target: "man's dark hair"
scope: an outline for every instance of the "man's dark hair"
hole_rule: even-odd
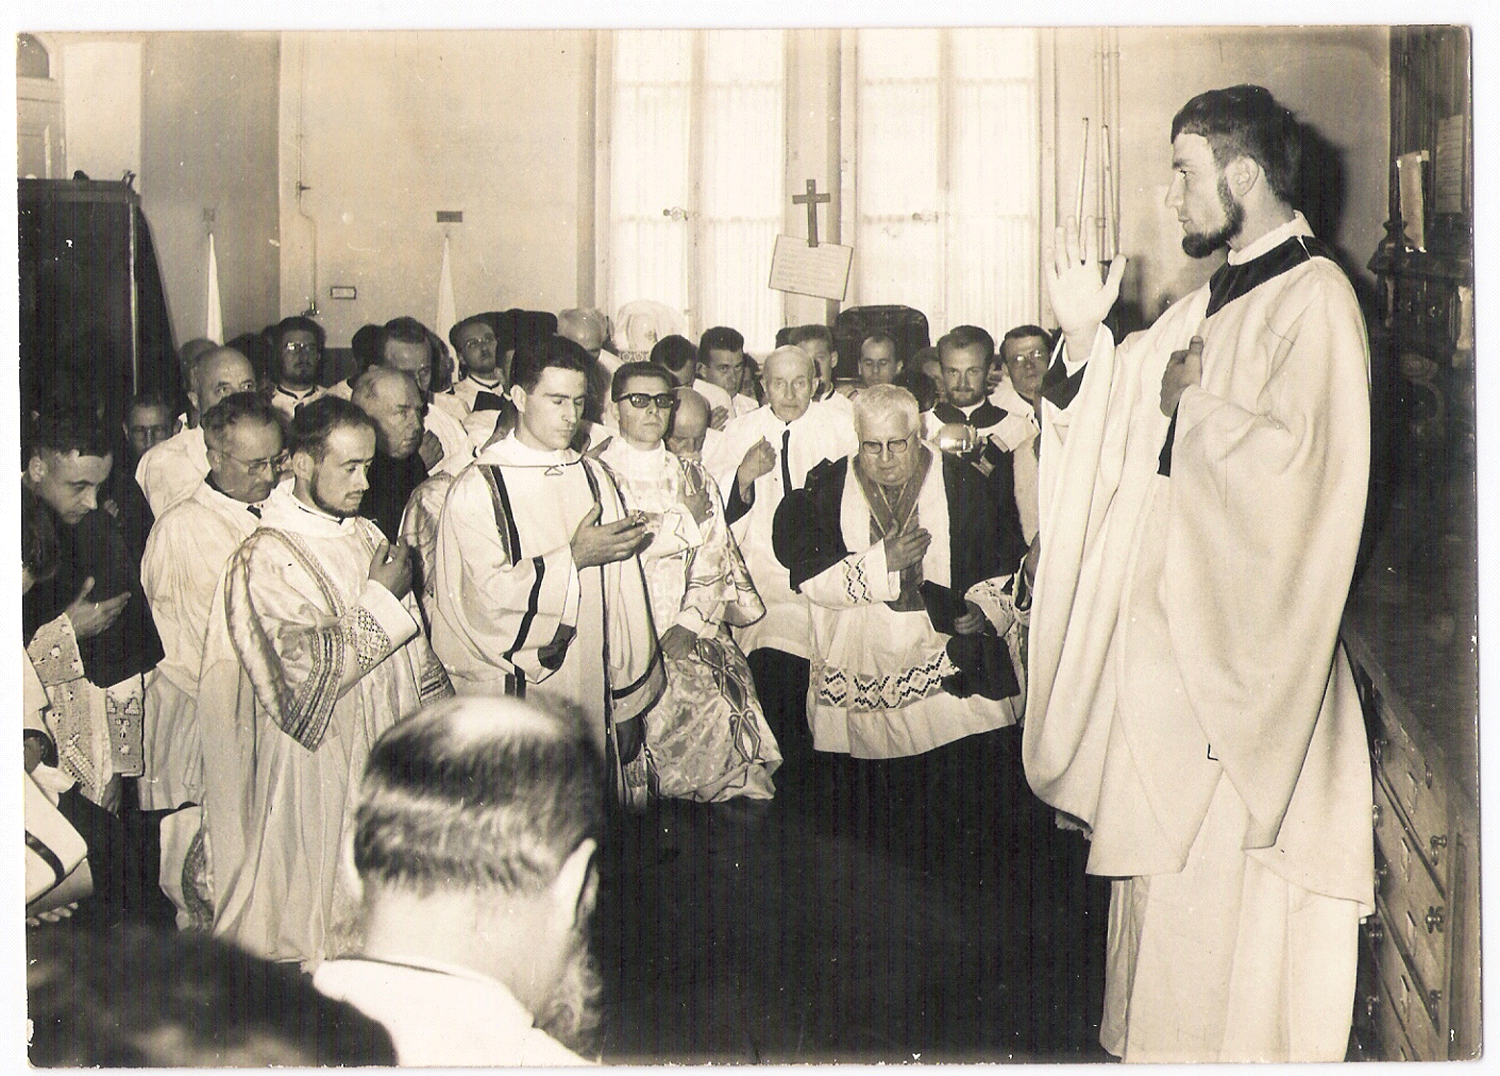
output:
[[[29,1058],[35,1067],[162,1067],[392,1065],[397,1061],[389,1032],[350,1004],[324,996],[293,966],[270,963],[209,934],[128,928],[107,934],[61,928],[28,933],[27,1003],[32,1027]]]
[[[1216,165],[1221,169],[1240,156],[1250,157],[1259,164],[1274,195],[1289,206],[1294,204],[1298,168],[1300,163],[1302,132],[1294,114],[1276,101],[1270,92],[1262,86],[1243,84],[1199,94],[1184,105],[1173,118],[1171,132],[1173,141],[1182,133],[1199,135],[1209,143]]]
[[[379,361],[384,361],[386,343],[393,341],[408,344],[419,344],[428,348],[429,364],[435,357],[432,335],[421,322],[411,316],[400,316],[389,321],[382,326],[377,355]]]
[[[1049,349],[1053,343],[1052,335],[1046,330],[1036,325],[1030,324],[1013,327],[1005,333],[1001,342],[1002,349],[1005,342],[1019,339],[1040,338]]]
[[[360,372],[381,361],[383,347],[383,327],[375,324],[365,324],[352,335],[350,342],[350,350],[358,361]]]
[[[800,347],[803,343],[815,340],[823,340],[832,351],[834,347],[834,339],[831,330],[825,325],[818,323],[814,323],[788,328],[786,335],[786,343]]]
[[[675,373],[680,373],[696,362],[698,357],[698,351],[688,339],[676,334],[672,334],[659,339],[650,352],[649,361]]]
[[[900,357],[897,342],[891,334],[882,330],[877,330],[866,334],[860,342],[859,350],[862,354],[864,346],[870,344],[887,344],[891,346],[899,362]]]
[[[279,348],[285,335],[293,331],[304,331],[312,334],[320,352],[324,349],[326,340],[325,330],[317,322],[308,317],[300,315],[294,315],[283,319],[272,328],[268,335],[273,346]]]
[[[263,425],[280,426],[279,413],[257,393],[242,392],[226,396],[202,414],[200,421],[205,441],[209,447],[220,449],[225,432],[240,421],[250,421]]]
[[[481,324],[489,325],[493,332],[494,328],[490,316],[484,314],[473,314],[462,319],[453,325],[448,334],[449,343],[456,355],[460,350],[459,336],[460,331],[472,325]],[[498,348],[498,333],[496,333],[497,341]]]
[[[742,352],[744,348],[744,337],[737,329],[725,326],[716,326],[708,329],[701,335],[698,350],[698,360],[707,363],[711,350],[718,350],[732,352]]]
[[[109,436],[97,418],[85,412],[69,410],[42,414],[36,419],[26,440],[23,458],[25,463],[42,451],[50,451],[65,456],[76,451],[80,457],[105,457],[112,453],[112,445]]]
[[[992,363],[995,355],[995,345],[992,337],[985,329],[972,325],[960,325],[951,330],[938,341],[937,347],[940,358],[950,350],[978,347],[984,352],[986,367]]]
[[[611,396],[613,401],[618,402],[624,398],[626,386],[630,379],[648,377],[660,381],[666,385],[668,391],[675,391],[677,384],[674,378],[659,364],[653,361],[634,361],[621,364],[614,373],[611,385]]]
[[[328,439],[334,430],[344,427],[361,427],[376,432],[374,420],[352,402],[333,396],[325,396],[298,408],[288,427],[286,449],[290,455],[303,452],[312,456],[314,460],[321,461],[326,452]]]
[[[550,884],[565,861],[585,840],[596,836],[602,817],[604,782],[596,752],[572,728],[515,700],[456,697],[431,706],[387,731],[371,751],[361,789],[353,844],[355,867],[363,881],[427,896],[445,889],[467,890],[492,886],[513,894],[535,893]]]
[[[41,498],[23,485],[21,489],[21,554],[22,564],[34,580],[40,582],[51,578],[57,570],[60,554],[57,517]]]
[[[520,342],[516,347],[512,363],[512,385],[520,387],[527,393],[534,391],[545,369],[550,367],[575,371],[587,377],[592,360],[587,351],[570,339],[555,334],[544,339]]]

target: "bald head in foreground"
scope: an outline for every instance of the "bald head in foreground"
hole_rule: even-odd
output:
[[[599,979],[587,949],[586,933],[598,886],[592,865],[603,808],[604,782],[597,751],[569,725],[517,699],[468,696],[439,702],[392,728],[375,744],[361,789],[353,848],[364,897],[360,954],[323,963],[313,982],[326,995],[350,1002],[388,1028],[402,1066],[586,1065],[563,1042],[579,1047],[596,1022]]]

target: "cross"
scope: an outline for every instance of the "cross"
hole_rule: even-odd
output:
[[[831,193],[818,193],[816,189],[816,181],[809,178],[806,182],[806,194],[793,196],[792,201],[796,204],[803,204],[807,205],[808,223],[808,247],[815,247],[819,246],[817,214],[816,209],[818,204],[831,202]]]

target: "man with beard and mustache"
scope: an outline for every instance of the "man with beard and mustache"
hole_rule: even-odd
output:
[[[405,545],[388,543],[373,523],[356,515],[377,441],[372,420],[352,403],[330,396],[302,407],[288,429],[291,482],[278,485],[262,503],[260,523],[228,561],[212,604],[197,695],[216,933],[269,960],[318,962],[328,927],[353,904],[335,869],[352,820],[353,791],[377,736],[422,703],[452,693],[448,680],[421,634]]]
[[[1081,821],[1091,833],[1089,872],[1114,878],[1101,1042],[1126,1061],[1337,1061],[1344,1057],[1353,1008],[1360,918],[1374,910],[1370,764],[1359,699],[1337,636],[1361,533],[1369,460],[1368,349],[1364,321],[1350,282],[1292,204],[1301,147],[1297,120],[1262,87],[1238,86],[1200,94],[1180,109],[1172,124],[1173,179],[1165,202],[1183,224],[1185,252],[1203,257],[1227,244],[1229,257],[1204,286],[1172,305],[1150,328],[1117,344],[1101,323],[1117,299],[1125,258],[1116,258],[1102,284],[1092,240],[1081,247],[1077,221],[1058,229],[1046,283],[1067,346],[1062,365],[1045,392],[1041,460],[1042,537],[1030,628],[1030,689],[1024,738],[1027,778],[1042,799]]]
[[[274,347],[273,358],[277,376],[269,403],[289,422],[298,408],[327,394],[327,390],[318,383],[322,360],[324,333],[322,327],[310,318],[298,315],[285,318],[268,332]]]
[[[515,699],[466,697],[431,706],[387,732],[372,750],[362,786],[353,843],[353,862],[364,892],[358,953],[323,962],[312,981],[325,995],[350,1003],[388,1028],[402,1067],[576,1066],[590,1063],[578,1054],[597,1023],[598,976],[585,940],[598,889],[593,863],[604,808],[599,756],[580,730]]]
[[[362,497],[358,514],[376,523],[389,541],[399,542],[402,515],[411,494],[428,476],[428,470],[418,451],[424,436],[423,400],[415,382],[407,375],[385,367],[374,367],[357,378],[351,400],[374,421],[377,435],[376,452],[367,474],[368,487]]]

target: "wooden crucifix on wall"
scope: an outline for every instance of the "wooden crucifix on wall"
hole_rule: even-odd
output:
[[[796,204],[805,204],[808,217],[807,245],[814,248],[819,246],[817,205],[831,202],[831,193],[817,193],[815,179],[807,179],[806,184],[806,193],[802,195],[794,195],[792,201]]]

